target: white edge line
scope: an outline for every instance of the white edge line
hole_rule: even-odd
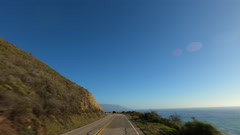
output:
[[[106,118],[108,115],[103,118],[94,122],[89,124],[82,127],[80,127],[76,129],[70,131],[62,134],[60,135],[67,135],[71,133],[86,127],[98,122],[99,121],[100,121]]]
[[[124,114],[125,119],[127,119],[127,120],[130,124],[136,133],[138,135],[139,135],[139,134],[135,128],[132,124],[126,117]]]

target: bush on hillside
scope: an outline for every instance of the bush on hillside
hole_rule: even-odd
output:
[[[194,121],[188,122],[184,124],[181,119],[179,115],[175,114],[170,116],[169,119],[165,118],[162,117],[155,112],[140,113],[140,112],[131,111],[129,112],[125,112],[130,115],[132,119],[142,130],[146,135],[222,135],[222,133],[218,131],[215,127],[210,124],[198,121],[194,118]]]
[[[169,118],[169,120],[170,120],[177,123],[182,124],[182,121],[180,115],[174,114],[175,115],[171,115]]]
[[[221,132],[220,132],[214,127],[210,124],[198,121],[191,121],[193,122],[189,122],[185,123],[185,124],[182,130],[181,129],[181,134],[184,135],[222,135]]]
[[[140,119],[145,120],[143,121],[158,123],[160,122],[162,117],[160,116],[155,112],[146,112],[148,113],[143,113],[145,114],[141,115]]]

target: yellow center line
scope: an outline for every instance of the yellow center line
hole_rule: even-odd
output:
[[[100,135],[105,128],[111,123],[116,116],[114,115],[111,120],[102,127],[95,135]]]

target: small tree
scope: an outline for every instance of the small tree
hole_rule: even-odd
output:
[[[175,113],[175,114],[170,116],[169,119],[174,122],[181,124],[182,122],[181,117]]]
[[[222,135],[222,133],[218,131],[215,127],[210,124],[198,121],[194,121],[192,122],[188,122],[185,124],[183,129],[181,133],[183,134],[181,135]]]

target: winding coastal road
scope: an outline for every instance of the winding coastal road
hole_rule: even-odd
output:
[[[143,135],[142,131],[129,121],[125,115],[121,114],[108,114],[106,117],[93,123],[88,125],[63,134],[61,135]]]

